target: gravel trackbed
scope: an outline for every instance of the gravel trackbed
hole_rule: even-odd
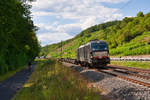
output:
[[[87,79],[89,79],[91,80],[94,87],[97,88],[104,90],[102,92],[102,94],[106,97],[107,97],[111,100],[150,100],[150,88],[145,87],[134,83],[129,82],[125,80],[112,76],[98,71],[93,69],[90,69],[83,67],[72,64],[66,63],[62,63],[65,65],[72,68],[73,69],[78,72],[82,75]]]

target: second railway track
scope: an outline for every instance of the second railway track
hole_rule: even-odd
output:
[[[144,79],[149,80],[150,80],[150,76],[142,75],[135,73],[137,74],[133,73],[126,71],[126,72],[119,70],[114,70],[114,71],[127,74],[133,76]]]
[[[119,66],[111,65],[107,65],[107,67],[117,69],[122,69],[134,72],[146,73],[150,74],[150,70],[149,69],[145,70],[147,69],[134,68],[129,67],[125,66],[127,67]]]
[[[118,69],[119,69],[119,67],[112,67],[114,68],[110,67],[109,66],[108,70],[104,70],[100,69],[98,71],[111,75],[113,75],[114,76],[130,82],[141,85],[145,86],[149,88],[150,88],[150,77],[149,76],[141,75],[136,72],[142,72],[144,71],[142,70],[143,71],[139,71],[139,68],[138,71],[136,70],[132,71],[134,70],[130,70],[130,68],[127,68],[129,70],[126,70],[126,68],[124,68],[121,67],[121,69],[124,69],[122,70],[115,70]],[[126,71],[122,71],[124,70],[125,70]],[[132,67],[131,69],[133,69]]]
[[[148,83],[149,79],[140,80],[140,79],[132,77],[131,79],[130,75],[122,75],[118,73],[112,72],[114,71],[106,70],[97,70],[103,73],[111,75],[122,79],[133,83],[145,86],[149,88],[150,88],[150,83],[149,81]],[[148,82],[145,82],[146,81]]]

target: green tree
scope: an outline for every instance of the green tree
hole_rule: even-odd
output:
[[[142,11],[140,11],[137,15],[137,17],[144,17],[144,15]]]
[[[1,47],[0,52],[0,74],[3,74],[10,70],[15,70],[19,67],[17,66],[22,66],[26,64],[30,60],[28,59],[33,59],[38,55],[40,48],[35,32],[37,29],[34,25],[32,19],[31,21],[30,10],[31,6],[25,3],[20,0],[9,0],[9,3],[8,0],[2,0],[4,1],[0,1],[0,43]]]

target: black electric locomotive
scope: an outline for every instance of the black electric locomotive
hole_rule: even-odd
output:
[[[81,66],[85,66],[96,67],[94,66],[100,67],[104,66],[110,63],[109,52],[108,46],[106,42],[101,40],[93,40],[86,44],[79,47],[79,49],[78,47],[76,52],[77,54],[77,61],[76,61],[77,63],[83,65]]]

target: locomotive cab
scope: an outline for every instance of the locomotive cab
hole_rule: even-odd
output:
[[[107,65],[105,64],[110,63],[109,52],[108,46],[106,42],[102,41],[96,41],[92,43],[91,44],[91,53],[90,51],[91,57],[91,62],[92,64],[96,64],[97,65],[98,64],[103,65]]]

